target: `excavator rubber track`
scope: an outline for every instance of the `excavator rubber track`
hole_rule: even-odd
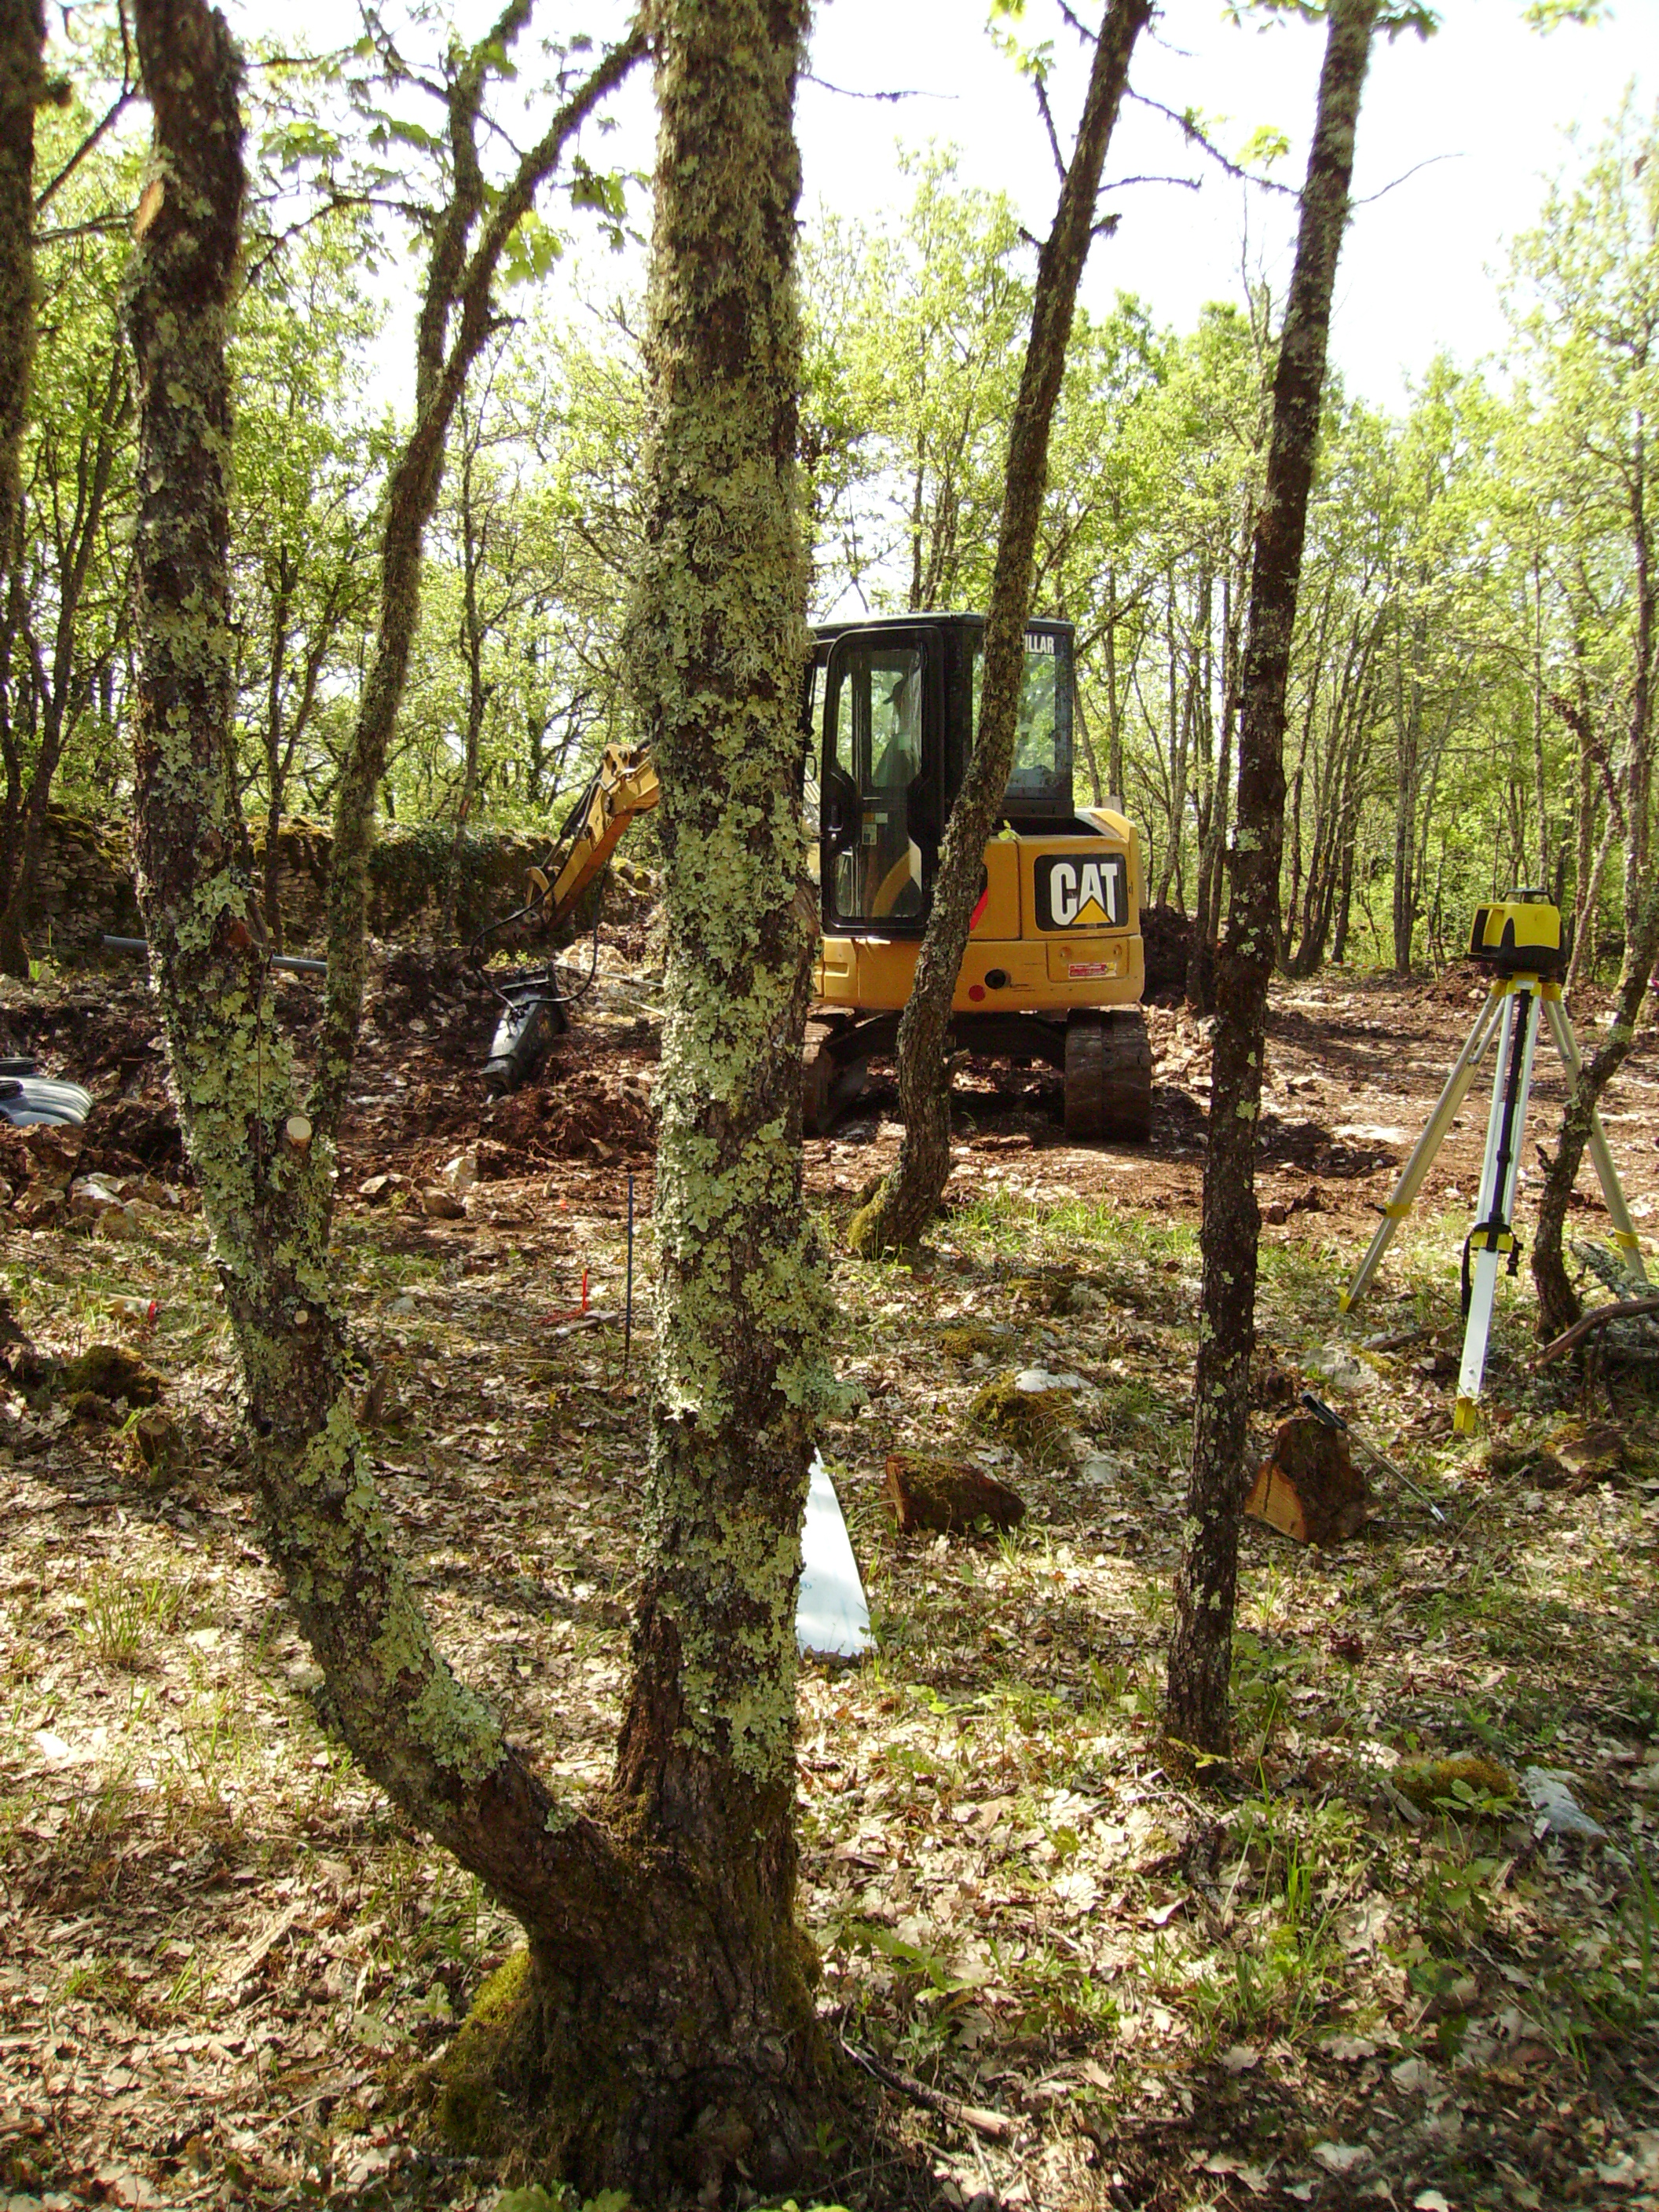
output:
[[[802,1066],[802,1127],[804,1136],[826,1135],[842,1115],[863,1094],[867,1086],[867,1068],[863,1058],[844,1063],[835,1052],[837,1032],[834,1024],[809,1021],[805,1033]]]
[[[1077,1141],[1145,1142],[1150,1138],[1152,1120],[1152,1067],[1150,1045],[1144,1011],[1137,1006],[1103,1010],[1073,1012],[1066,1025],[1064,1074],[1064,1115],[1066,1135]]]

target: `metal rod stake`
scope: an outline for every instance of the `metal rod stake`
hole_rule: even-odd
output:
[[[630,1172],[628,1176],[626,1281],[624,1331],[624,1374],[628,1373],[631,1352],[631,1327],[634,1272],[635,1196],[635,1176]]]

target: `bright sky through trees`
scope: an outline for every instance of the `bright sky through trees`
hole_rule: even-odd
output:
[[[1334,360],[1351,391],[1394,407],[1440,346],[1469,364],[1504,343],[1497,285],[1510,236],[1535,220],[1544,179],[1568,161],[1565,133],[1576,124],[1594,138],[1627,93],[1644,104],[1659,92],[1659,0],[1624,0],[1601,26],[1538,34],[1524,27],[1522,0],[1445,0],[1441,31],[1426,46],[1409,33],[1378,49],[1355,183],[1360,205],[1346,253],[1334,328]],[[823,0],[814,30],[813,76],[799,100],[808,220],[819,204],[867,220],[909,199],[898,152],[934,141],[960,148],[962,182],[1010,192],[1028,228],[1039,234],[1053,210],[1055,176],[1033,99],[985,33],[981,0]],[[1109,175],[1201,177],[1200,191],[1146,184],[1111,196],[1121,229],[1092,257],[1085,295],[1103,307],[1118,288],[1140,295],[1159,325],[1189,327],[1205,300],[1238,297],[1244,253],[1279,294],[1288,277],[1292,210],[1286,197],[1241,187],[1182,144],[1174,124],[1132,105],[1115,143]],[[1286,17],[1235,28],[1216,0],[1170,0],[1136,60],[1135,89],[1176,111],[1197,108],[1224,150],[1236,155],[1257,130],[1282,131],[1290,146],[1273,173],[1287,184],[1300,177],[1322,35],[1319,26]],[[233,25],[243,37],[305,35],[319,46],[342,36],[343,9],[316,1],[228,0]],[[649,76],[640,72],[613,106],[617,131],[591,144],[592,156],[649,171],[653,126]],[[1085,72],[1049,0],[1029,0],[1024,37],[1056,40],[1055,104],[1063,137]],[[580,10],[550,3],[538,19],[552,33],[580,22],[597,37],[613,33],[629,11],[610,0]],[[462,27],[474,33],[494,9],[461,5]],[[863,94],[913,92],[900,102],[838,96],[827,85]],[[596,248],[583,258],[608,290],[608,257]],[[634,204],[641,230],[650,219],[642,191]]]

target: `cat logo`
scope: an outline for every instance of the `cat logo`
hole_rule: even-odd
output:
[[[1038,858],[1035,869],[1036,922],[1044,930],[1103,929],[1122,926],[1127,906],[1124,858],[1115,854],[1092,859],[1052,854]]]

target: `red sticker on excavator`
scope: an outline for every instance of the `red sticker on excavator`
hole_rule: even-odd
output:
[[[989,878],[988,867],[982,866],[981,873],[982,878],[981,892],[970,915],[969,929],[971,934],[978,927],[986,911],[989,897]]]

